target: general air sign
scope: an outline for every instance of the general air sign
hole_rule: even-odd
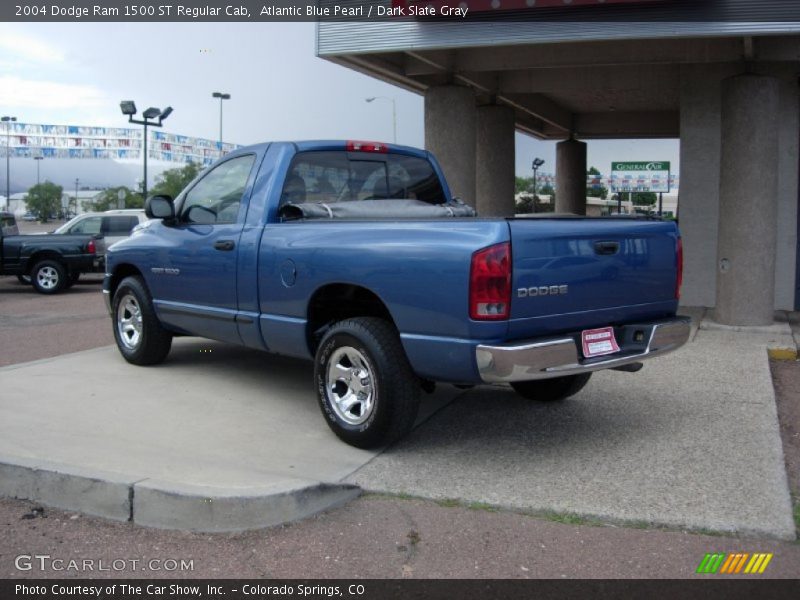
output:
[[[633,161],[629,162],[612,162],[611,173],[611,188],[613,192],[661,192],[668,193],[670,189],[670,162],[658,161]]]

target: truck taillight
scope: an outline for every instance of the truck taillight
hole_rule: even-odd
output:
[[[675,298],[679,300],[680,298],[680,291],[682,283],[683,263],[683,251],[682,240],[679,236],[677,239],[676,251],[677,255],[677,274],[676,279]]]
[[[388,153],[388,146],[380,142],[358,141],[351,141],[346,142],[346,151],[355,152]]]
[[[96,245],[94,241],[95,240],[90,240],[87,245],[87,252],[90,254],[96,254]]]
[[[510,243],[506,242],[485,248],[474,253],[472,257],[470,273],[469,304],[470,317],[474,320],[499,320],[508,319],[510,312],[511,286],[511,250]]]

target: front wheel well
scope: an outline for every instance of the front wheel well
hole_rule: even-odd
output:
[[[142,277],[140,270],[132,265],[128,264],[121,264],[115,269],[110,281],[109,288],[110,297],[113,298],[117,288],[123,279],[130,276],[135,276]]]
[[[396,330],[396,325],[388,309],[382,300],[373,292],[363,287],[351,284],[331,284],[321,288],[314,293],[309,302],[308,309],[307,334],[307,342],[312,357],[316,352],[317,346],[327,330],[335,323],[351,318],[366,317],[375,317],[386,321]]]

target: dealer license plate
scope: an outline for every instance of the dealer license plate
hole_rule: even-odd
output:
[[[583,354],[585,358],[590,358],[614,353],[620,350],[615,338],[612,326],[598,329],[584,330],[581,334]]]

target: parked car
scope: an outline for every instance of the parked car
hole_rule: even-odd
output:
[[[682,276],[682,244],[676,223],[645,217],[476,218],[473,209],[452,197],[437,160],[426,150],[368,142],[326,142],[267,143],[234,150],[198,177],[175,199],[158,195],[147,200],[146,212],[154,221],[108,250],[104,293],[118,349],[128,363],[151,365],[166,359],[174,335],[195,335],[314,361],[314,387],[325,422],[345,443],[367,448],[389,443],[408,433],[416,419],[420,390],[431,390],[437,381],[456,384],[507,383],[524,398],[551,402],[579,392],[597,369],[636,372],[644,360],[676,350],[689,339],[690,320],[676,315]]]
[[[30,212],[26,212],[22,218],[23,221],[30,222],[35,221],[37,220],[37,216],[31,212],[29,211]]]
[[[129,236],[134,227],[147,220],[144,209],[120,209],[101,212],[91,212],[78,215],[51,233],[58,234],[84,234],[101,235],[104,240],[104,248],[107,248],[113,244]]]
[[[69,234],[62,236],[30,235],[8,235],[4,226],[0,231],[0,275],[15,275],[21,281],[32,284],[35,290],[43,294],[53,294],[69,287],[77,280],[81,273],[96,269],[98,240],[93,235]]]

